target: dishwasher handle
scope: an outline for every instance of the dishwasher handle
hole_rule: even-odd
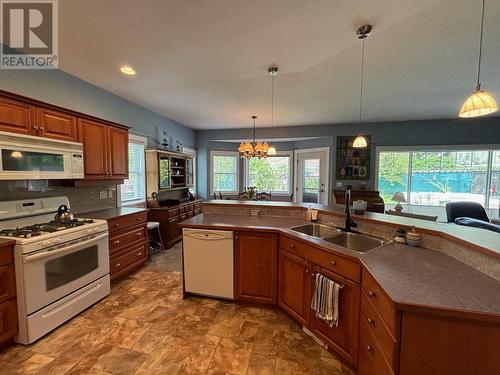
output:
[[[203,231],[188,231],[184,230],[184,236],[187,237],[191,237],[196,239],[213,241],[215,240],[232,239],[233,237],[233,232],[225,231],[227,232],[215,231],[209,231],[211,230]]]

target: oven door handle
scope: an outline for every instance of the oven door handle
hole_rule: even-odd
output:
[[[24,257],[23,262],[24,264],[32,262],[41,259],[54,256],[54,255],[58,255],[66,253],[70,253],[77,249],[96,242],[104,238],[108,237],[107,231],[106,233],[96,236],[84,241],[78,242],[72,245],[55,250],[45,250],[41,252],[31,255]]]

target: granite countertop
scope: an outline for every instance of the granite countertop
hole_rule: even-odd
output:
[[[148,209],[141,207],[115,207],[117,208],[112,208],[94,211],[81,214],[81,216],[86,218],[93,219],[109,220],[118,217],[138,213],[147,211]]]
[[[354,221],[361,221],[383,223],[393,227],[409,227],[414,226],[422,233],[427,233],[441,236],[465,246],[469,246],[475,250],[480,251],[490,256],[500,258],[500,234],[495,232],[482,229],[457,225],[453,223],[435,222],[378,213],[368,212],[363,215],[352,214]],[[340,216],[344,216],[343,207],[339,206],[331,206],[315,204],[308,204],[289,202],[261,201],[239,200],[210,200],[202,202],[205,205],[221,205],[226,206],[233,205],[237,206],[266,207],[277,207],[285,209],[306,209],[310,207],[321,212]]]
[[[179,227],[234,230],[241,229],[258,230],[279,232],[319,247],[324,250],[331,251],[338,255],[358,261],[373,275],[394,302],[398,308],[403,310],[444,311],[448,313],[464,313],[476,315],[500,322],[500,282],[449,256],[438,251],[412,247],[391,242],[366,254],[362,254],[327,242],[291,231],[289,227],[309,223],[302,219],[283,217],[255,217],[238,215],[201,214],[179,223]]]

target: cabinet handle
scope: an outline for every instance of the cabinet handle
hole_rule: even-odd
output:
[[[238,234],[237,236],[236,234],[235,239],[238,240],[239,238]]]
[[[373,319],[369,318],[367,318],[367,320],[368,324],[373,325],[375,322]]]
[[[136,222],[138,222],[142,221],[142,217],[138,217],[137,219],[136,217]]]
[[[116,268],[120,266],[122,264],[119,263],[115,264],[114,268],[115,267]]]
[[[368,352],[373,352],[373,348],[369,345],[366,345],[366,348]]]
[[[116,244],[120,244],[120,240],[117,240],[112,243]]]
[[[330,261],[331,265],[334,266],[336,265],[336,261]]]
[[[368,293],[369,297],[375,297],[376,294],[374,294],[376,293],[370,290]]]
[[[135,255],[137,256],[142,256],[142,252],[140,252]]]
[[[307,273],[309,273],[309,270],[307,269],[304,271]]]
[[[142,236],[142,230],[141,232],[137,232],[136,235],[136,236],[140,237],[138,236]]]
[[[169,222],[171,223],[176,221],[178,219],[176,218],[172,218],[174,219],[170,219]]]
[[[290,244],[290,248],[294,249],[295,247],[295,245],[294,244]]]

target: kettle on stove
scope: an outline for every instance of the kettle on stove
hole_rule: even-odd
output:
[[[66,223],[71,221],[75,218],[74,217],[73,213],[70,211],[66,205],[60,205],[54,217],[54,220],[61,223]]]

